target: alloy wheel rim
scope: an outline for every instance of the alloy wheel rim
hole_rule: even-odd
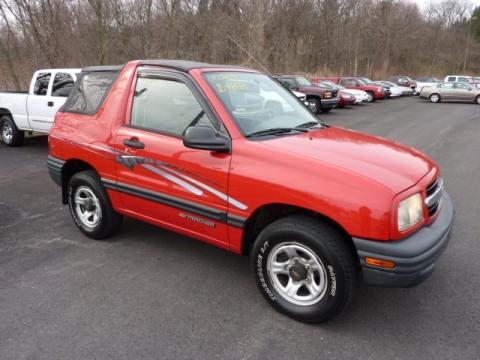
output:
[[[267,272],[270,280],[273,286],[279,295],[286,300],[297,305],[304,306],[312,305],[318,302],[325,296],[328,285],[327,272],[322,260],[308,247],[299,243],[292,242],[277,244],[270,253],[267,260]]]
[[[82,225],[90,229],[95,228],[99,223],[101,219],[102,212],[99,200],[96,196],[91,189],[85,186],[81,186],[76,189],[74,196],[74,204],[75,212],[78,218]]]
[[[431,101],[435,103],[438,102],[439,98],[438,95],[435,94],[431,96]]]
[[[2,140],[6,143],[11,143],[11,142],[13,138],[13,130],[9,122],[8,121],[4,121],[4,122],[2,125]]]
[[[373,95],[371,93],[367,93],[368,98],[368,102],[372,102],[373,100]]]

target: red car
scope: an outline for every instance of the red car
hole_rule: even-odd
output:
[[[427,156],[411,148],[381,138],[322,124],[290,91],[266,75],[251,69],[174,60],[132,61],[121,67],[90,67],[82,71],[64,106],[57,114],[49,139],[48,169],[53,180],[60,185],[63,203],[68,205],[75,224],[82,233],[94,239],[104,239],[119,229],[123,216],[139,219],[198,239],[236,253],[249,255],[257,283],[264,297],[279,311],[300,321],[319,322],[337,315],[351,299],[357,277],[361,276],[368,285],[408,287],[419,283],[431,274],[450,237],[454,213],[452,202],[444,189],[439,167]]]
[[[369,97],[368,102],[374,102],[375,100],[386,99],[386,94],[383,88],[380,86],[369,84],[366,83],[359,78],[355,77],[328,77],[326,78],[316,78],[312,80],[313,82],[326,81],[330,81],[336,84],[339,84],[349,89],[356,89],[364,91],[368,94]]]

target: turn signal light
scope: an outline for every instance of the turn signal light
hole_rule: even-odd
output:
[[[387,260],[373,258],[371,257],[365,257],[365,262],[366,264],[378,267],[389,269],[394,269],[396,265],[395,262]]]

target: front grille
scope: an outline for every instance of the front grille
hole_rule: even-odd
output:
[[[443,197],[443,181],[441,177],[438,178],[426,187],[426,196],[425,203],[430,217],[436,214],[439,208],[440,203]]]

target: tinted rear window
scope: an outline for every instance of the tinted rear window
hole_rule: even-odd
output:
[[[89,114],[96,113],[103,102],[111,86],[115,80],[118,72],[114,71],[100,71],[98,72],[82,72],[79,77],[66,102],[61,111]]]

